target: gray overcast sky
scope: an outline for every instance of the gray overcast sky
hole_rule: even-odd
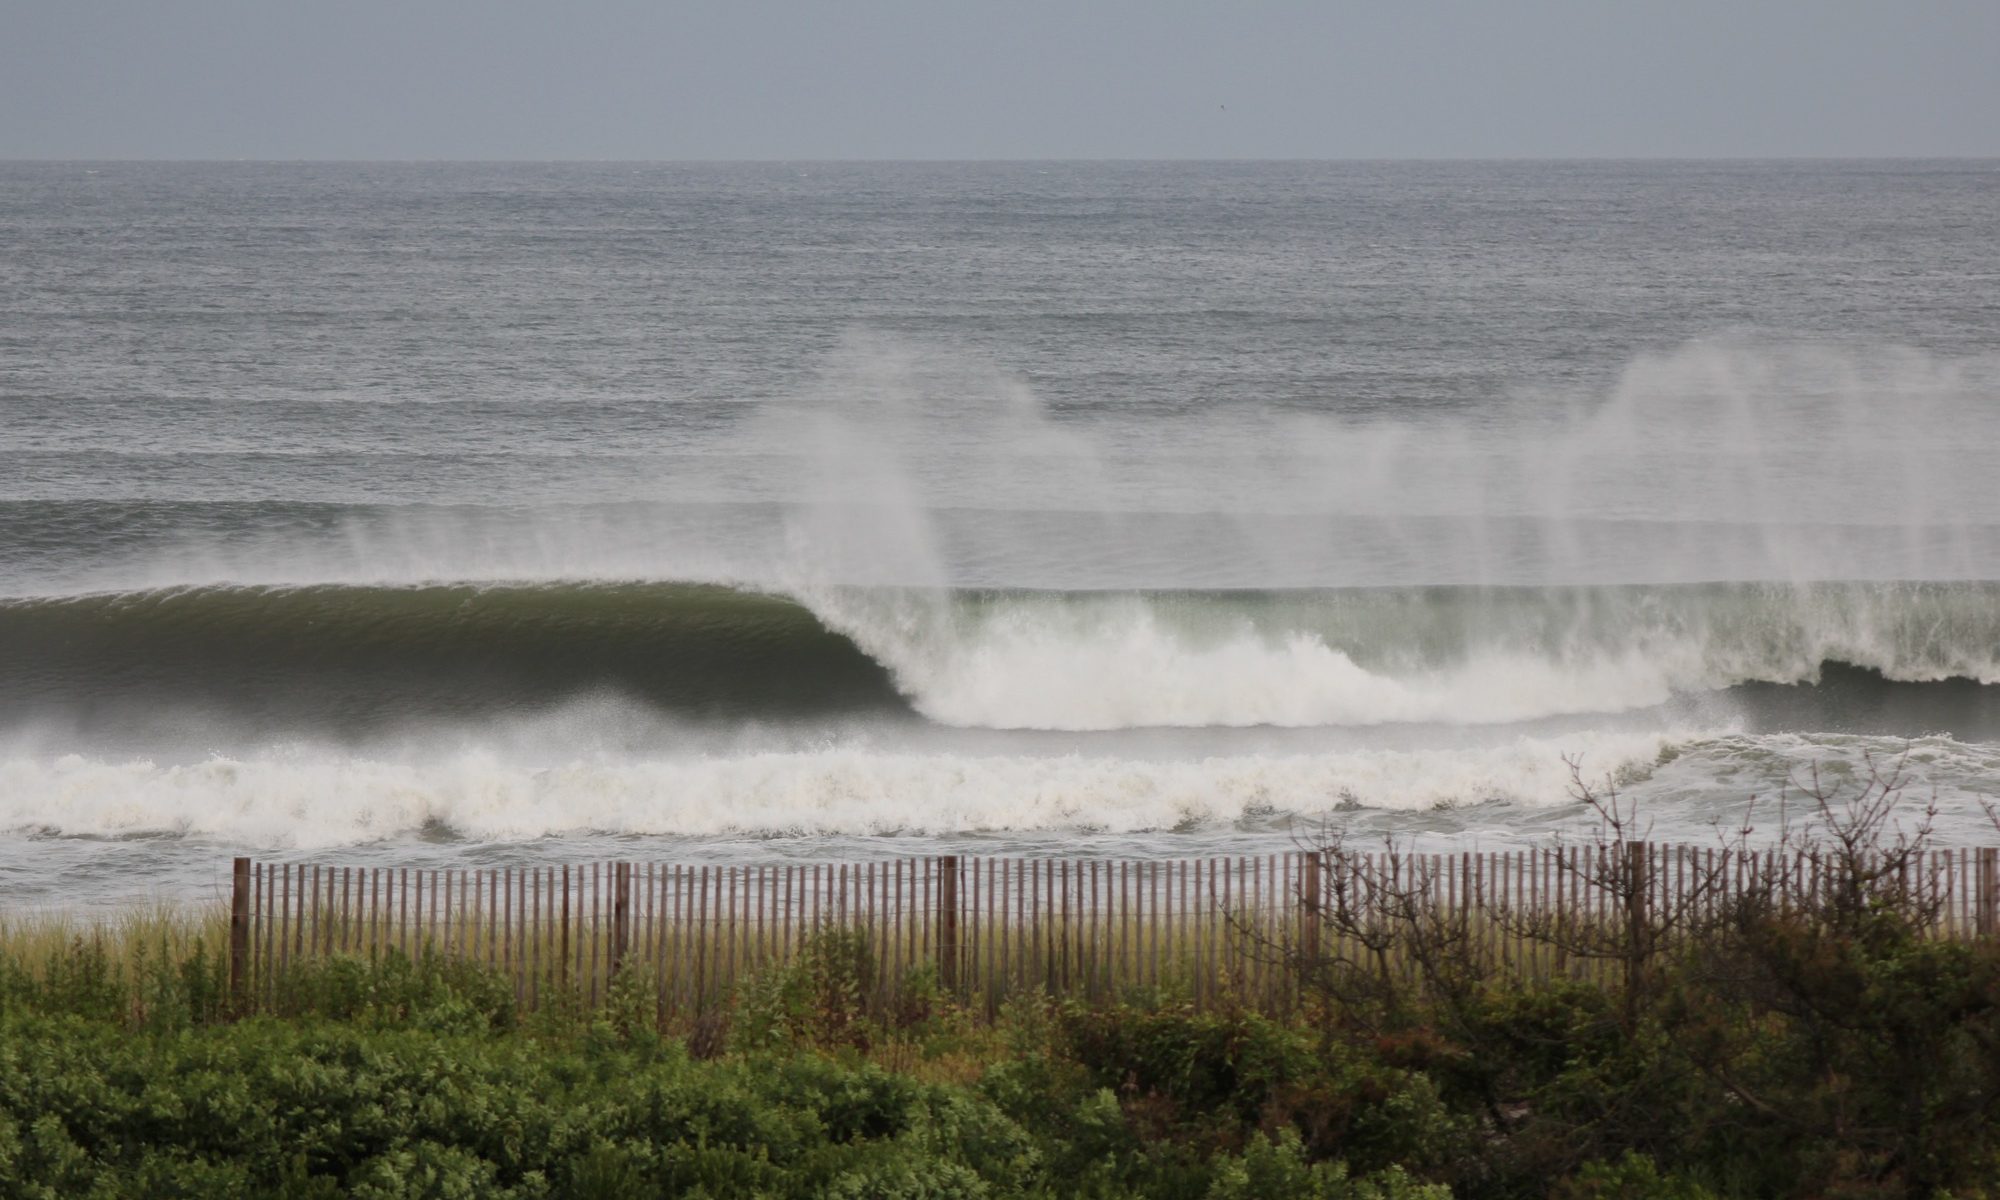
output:
[[[1830,156],[2000,155],[2000,0],[1326,0],[1320,3],[1089,2],[537,0],[0,0],[0,158],[756,158]]]

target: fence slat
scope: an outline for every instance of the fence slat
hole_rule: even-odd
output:
[[[1974,928],[1981,938],[1992,938],[2000,924],[2000,848],[1986,847],[1979,850],[1976,886],[1976,916]]]
[[[940,985],[947,994],[955,994],[958,982],[959,918],[958,874],[959,860],[954,854],[939,858],[938,918],[937,923],[938,937],[936,949]]]

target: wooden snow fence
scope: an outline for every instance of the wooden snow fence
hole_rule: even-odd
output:
[[[879,1009],[913,986],[930,987],[992,1012],[1017,992],[1107,998],[1149,988],[1175,992],[1200,1007],[1228,1004],[1283,1011],[1297,1003],[1302,982],[1344,968],[1416,976],[1408,942],[1423,937],[1512,972],[1620,982],[1647,956],[1754,897],[1776,906],[1823,901],[1840,873],[1817,851],[1745,851],[1640,843],[1454,854],[1315,852],[1161,860],[1048,859],[943,856],[856,863],[711,865],[611,862],[566,866],[429,869],[233,861],[229,977],[240,1012],[279,1007],[289,979],[314,959],[436,956],[482,965],[511,984],[522,1007],[603,1001],[618,978],[651,991],[663,1022],[725,1005],[741,981],[796,959],[826,929],[847,930],[860,940],[863,1002]],[[2000,915],[2000,849],[1937,849],[1899,867],[1899,901],[1922,907],[1939,936],[1992,936]]]

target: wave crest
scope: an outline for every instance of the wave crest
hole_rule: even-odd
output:
[[[809,596],[814,611],[891,671],[899,687],[927,718],[976,727],[1100,730],[1145,726],[1367,725],[1391,723],[1491,724],[1576,714],[1625,712],[1746,684],[1816,684],[1829,663],[1862,668],[1889,682],[2000,681],[2000,589],[1988,584],[1856,583],[1559,588],[1450,588],[1238,593],[977,593],[846,590]]]
[[[166,710],[211,709],[271,728],[337,735],[408,721],[533,711],[583,694],[615,693],[680,716],[760,719],[910,717],[970,728],[1094,731],[1153,726],[1362,726],[1392,723],[1489,724],[1641,709],[1751,685],[1817,684],[1833,663],[1863,669],[1840,675],[1848,690],[1957,680],[1955,697],[2000,681],[2000,585],[1976,583],[1377,589],[1270,592],[1063,593],[877,588],[801,589],[795,598],[710,585],[625,583],[401,587],[207,588],[0,601],[0,716],[132,722]]]

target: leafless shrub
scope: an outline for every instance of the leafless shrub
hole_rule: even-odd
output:
[[[1358,848],[1331,818],[1297,839],[1302,868],[1295,882],[1296,921],[1273,928],[1240,912],[1225,914],[1245,954],[1295,973],[1302,994],[1349,1021],[1369,1027],[1393,1027],[1421,1006],[1463,1007],[1501,975],[1528,969],[1599,978],[1609,971],[1621,980],[1624,1021],[1637,1022],[1660,956],[1737,942],[1752,928],[1780,919],[1846,937],[1885,913],[1928,936],[1940,930],[1951,895],[1932,860],[1938,803],[1910,800],[1905,758],[1868,759],[1859,779],[1825,778],[1816,767],[1792,777],[1770,802],[1751,801],[1739,823],[1716,831],[1711,845],[1659,846],[1642,806],[1610,780],[1592,782],[1579,758],[1568,758],[1572,795],[1593,817],[1581,837],[1562,838],[1534,860],[1545,874],[1526,900],[1478,872],[1471,856],[1421,854],[1391,838]],[[1724,969],[1729,956],[1710,953],[1714,969]],[[1772,828],[1758,827],[1763,811],[1773,811]]]

